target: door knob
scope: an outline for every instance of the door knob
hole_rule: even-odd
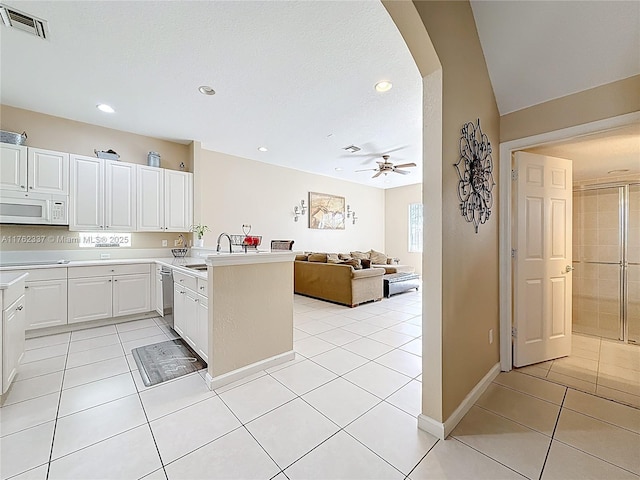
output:
[[[565,273],[569,273],[574,270],[574,267],[570,265],[567,265],[565,269]]]

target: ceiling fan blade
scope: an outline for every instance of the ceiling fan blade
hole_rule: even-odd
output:
[[[412,162],[413,163],[409,163],[397,165],[395,165],[396,170],[398,168],[412,167],[416,167],[417,166],[416,164]]]
[[[357,170],[355,172],[373,171],[377,171],[379,169],[377,168],[373,168],[369,169],[365,169]]]
[[[378,171],[372,178],[375,178],[379,176],[383,173],[382,171]]]
[[[410,174],[412,172],[408,171],[395,169],[394,172],[397,173],[404,175]]]

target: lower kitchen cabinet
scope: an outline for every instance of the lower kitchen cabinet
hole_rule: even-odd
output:
[[[75,323],[113,317],[113,301],[112,276],[101,277],[74,278],[68,280],[68,323]]]
[[[198,301],[196,320],[196,324],[194,336],[194,340],[196,352],[204,361],[208,363],[208,342],[208,303],[206,298],[198,294],[197,303]]]
[[[28,282],[25,287],[25,300],[28,307],[26,310],[26,323],[25,328],[28,330],[67,324],[67,280],[65,271],[65,278],[61,279],[47,280]]]
[[[2,394],[6,391],[16,375],[18,366],[25,350],[25,320],[26,322],[25,298],[24,293],[12,304],[2,311]]]
[[[176,282],[174,285],[174,329],[194,350],[204,360],[208,363],[208,313],[207,298],[196,293],[192,290]]]
[[[122,275],[113,277],[113,317],[147,312],[151,310],[150,299],[150,274],[138,274],[136,275]]]

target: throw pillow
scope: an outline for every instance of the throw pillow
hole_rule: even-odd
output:
[[[340,260],[338,254],[334,253],[329,253],[331,254],[327,254],[327,263],[340,263]]]
[[[338,255],[339,259],[344,260],[350,260],[352,258],[350,254],[343,253],[339,253]]]
[[[373,264],[379,264],[377,265],[383,264],[381,265],[387,264],[387,257],[384,253],[378,252],[372,249],[369,253],[370,253],[370,258]]]
[[[327,254],[325,253],[313,253],[309,255],[308,261],[311,262],[326,263],[327,261]]]
[[[297,254],[295,258],[296,261],[307,261],[308,259],[308,255],[304,254]]]
[[[356,270],[362,269],[362,266],[360,260],[353,258],[354,259],[347,260],[342,262],[342,264],[349,265],[352,267]]]
[[[356,251],[354,252],[350,252],[352,258],[357,259],[370,259],[369,252],[364,252]]]
[[[365,269],[367,269],[371,267],[371,260],[365,259],[361,259],[363,260],[360,260],[362,268]]]

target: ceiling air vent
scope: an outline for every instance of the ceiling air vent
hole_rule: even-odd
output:
[[[361,148],[354,145],[349,145],[351,146],[344,147],[343,149],[352,153],[355,153],[361,150]]]
[[[4,5],[0,4],[0,16],[4,25],[8,27],[15,28],[42,38],[46,39],[48,35],[48,30],[46,21]]]

